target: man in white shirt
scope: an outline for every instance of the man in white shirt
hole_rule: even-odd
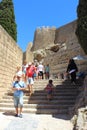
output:
[[[38,66],[38,79],[43,79],[44,67],[41,62]]]

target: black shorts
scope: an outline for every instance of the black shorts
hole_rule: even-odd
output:
[[[41,71],[39,71],[38,76],[43,76],[43,72]]]

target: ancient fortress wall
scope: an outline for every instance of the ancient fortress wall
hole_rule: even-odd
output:
[[[74,57],[78,55],[85,55],[84,52],[81,47],[79,43],[78,44],[78,40],[75,33],[77,24],[75,20],[74,22],[72,22],[66,25],[61,27],[56,30],[55,40],[55,44],[58,44],[59,46],[59,51],[55,52],[57,53],[51,53],[50,55],[48,51],[48,55],[44,60],[44,61],[50,63],[51,71],[51,73],[55,73],[53,74],[61,72],[62,73],[66,72],[66,70],[68,62],[69,59]],[[87,61],[74,61],[77,63],[79,70],[79,71],[87,69],[86,67],[87,65]]]
[[[0,27],[0,87],[4,88],[8,88],[10,86],[11,88],[11,84],[13,77],[14,73],[15,75],[16,68],[17,66],[22,65],[23,52],[22,51],[18,46],[16,43],[8,34],[2,27],[1,25]]]
[[[81,55],[85,55],[84,52],[81,47],[79,43],[78,44],[78,40],[75,33],[77,24],[77,21],[74,21],[61,27],[56,29],[54,27],[53,31],[52,29],[48,29],[48,30],[45,28],[37,30],[36,30],[35,34],[34,39],[33,51],[36,53],[39,51],[37,50],[43,49],[44,55],[45,53],[44,60],[44,64],[50,63],[49,64],[51,69],[51,73],[53,74],[61,72],[62,73],[63,71],[63,74],[66,70],[68,62],[69,59],[80,54]],[[85,61],[79,61],[79,64],[78,61],[76,61],[76,62],[78,66],[80,71],[83,70],[87,69],[87,62]],[[52,51],[52,49],[48,46],[50,45],[54,46],[57,45],[56,47],[60,48],[57,50],[59,51]]]
[[[25,59],[29,64],[29,62],[33,62],[33,54],[31,50],[33,43],[29,43],[26,50],[26,55]]]
[[[48,27],[44,27],[36,29],[34,36],[33,46],[32,50],[34,50],[32,51],[44,48],[46,48],[46,46],[52,43],[54,43],[55,36],[55,32],[56,28],[54,27],[50,28]]]

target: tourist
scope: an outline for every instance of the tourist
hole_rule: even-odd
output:
[[[49,79],[49,78],[50,74],[49,76],[50,72],[50,68],[48,63],[45,67],[45,79]]]
[[[71,84],[72,82],[75,86],[76,82],[76,74],[78,71],[77,65],[76,64],[73,59],[70,59],[69,62],[67,69],[66,73],[67,71],[68,75],[69,73],[71,77]]]
[[[28,66],[27,61],[25,59],[22,66],[23,77],[25,81],[26,69]]]
[[[31,62],[30,61],[26,70],[26,79],[29,91],[30,95],[33,93],[33,86],[34,82],[33,77],[35,69]]]
[[[47,93],[47,97],[48,101],[52,100],[53,98],[53,88],[54,84],[53,86],[53,80],[50,79],[46,87],[45,86],[45,90]]]
[[[38,65],[35,65],[35,70],[34,77],[37,81],[38,79]]]
[[[44,69],[44,67],[41,62],[40,63],[37,68],[38,70],[38,79],[43,79]]]
[[[36,77],[36,68],[34,62],[32,62],[32,65],[31,65],[33,69],[32,68],[33,72],[33,77],[32,75],[33,81]]]
[[[23,102],[23,89],[24,91],[26,87],[26,83],[25,85],[24,81],[22,81],[22,74],[17,74],[17,80],[14,82],[13,82],[12,86],[12,90],[14,90],[14,106],[16,111],[16,115],[14,116],[22,118],[22,114]],[[20,110],[18,110],[18,105],[20,108]]]

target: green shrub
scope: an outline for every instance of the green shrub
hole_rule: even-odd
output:
[[[17,43],[17,29],[16,31],[17,26],[15,22],[14,8],[12,0],[2,0],[0,3],[0,25],[7,31],[10,36],[12,36],[12,37]]]
[[[77,25],[76,34],[78,38],[80,44],[86,54],[87,54],[87,1],[85,0],[79,0],[79,4],[77,8],[77,17],[78,15]]]

